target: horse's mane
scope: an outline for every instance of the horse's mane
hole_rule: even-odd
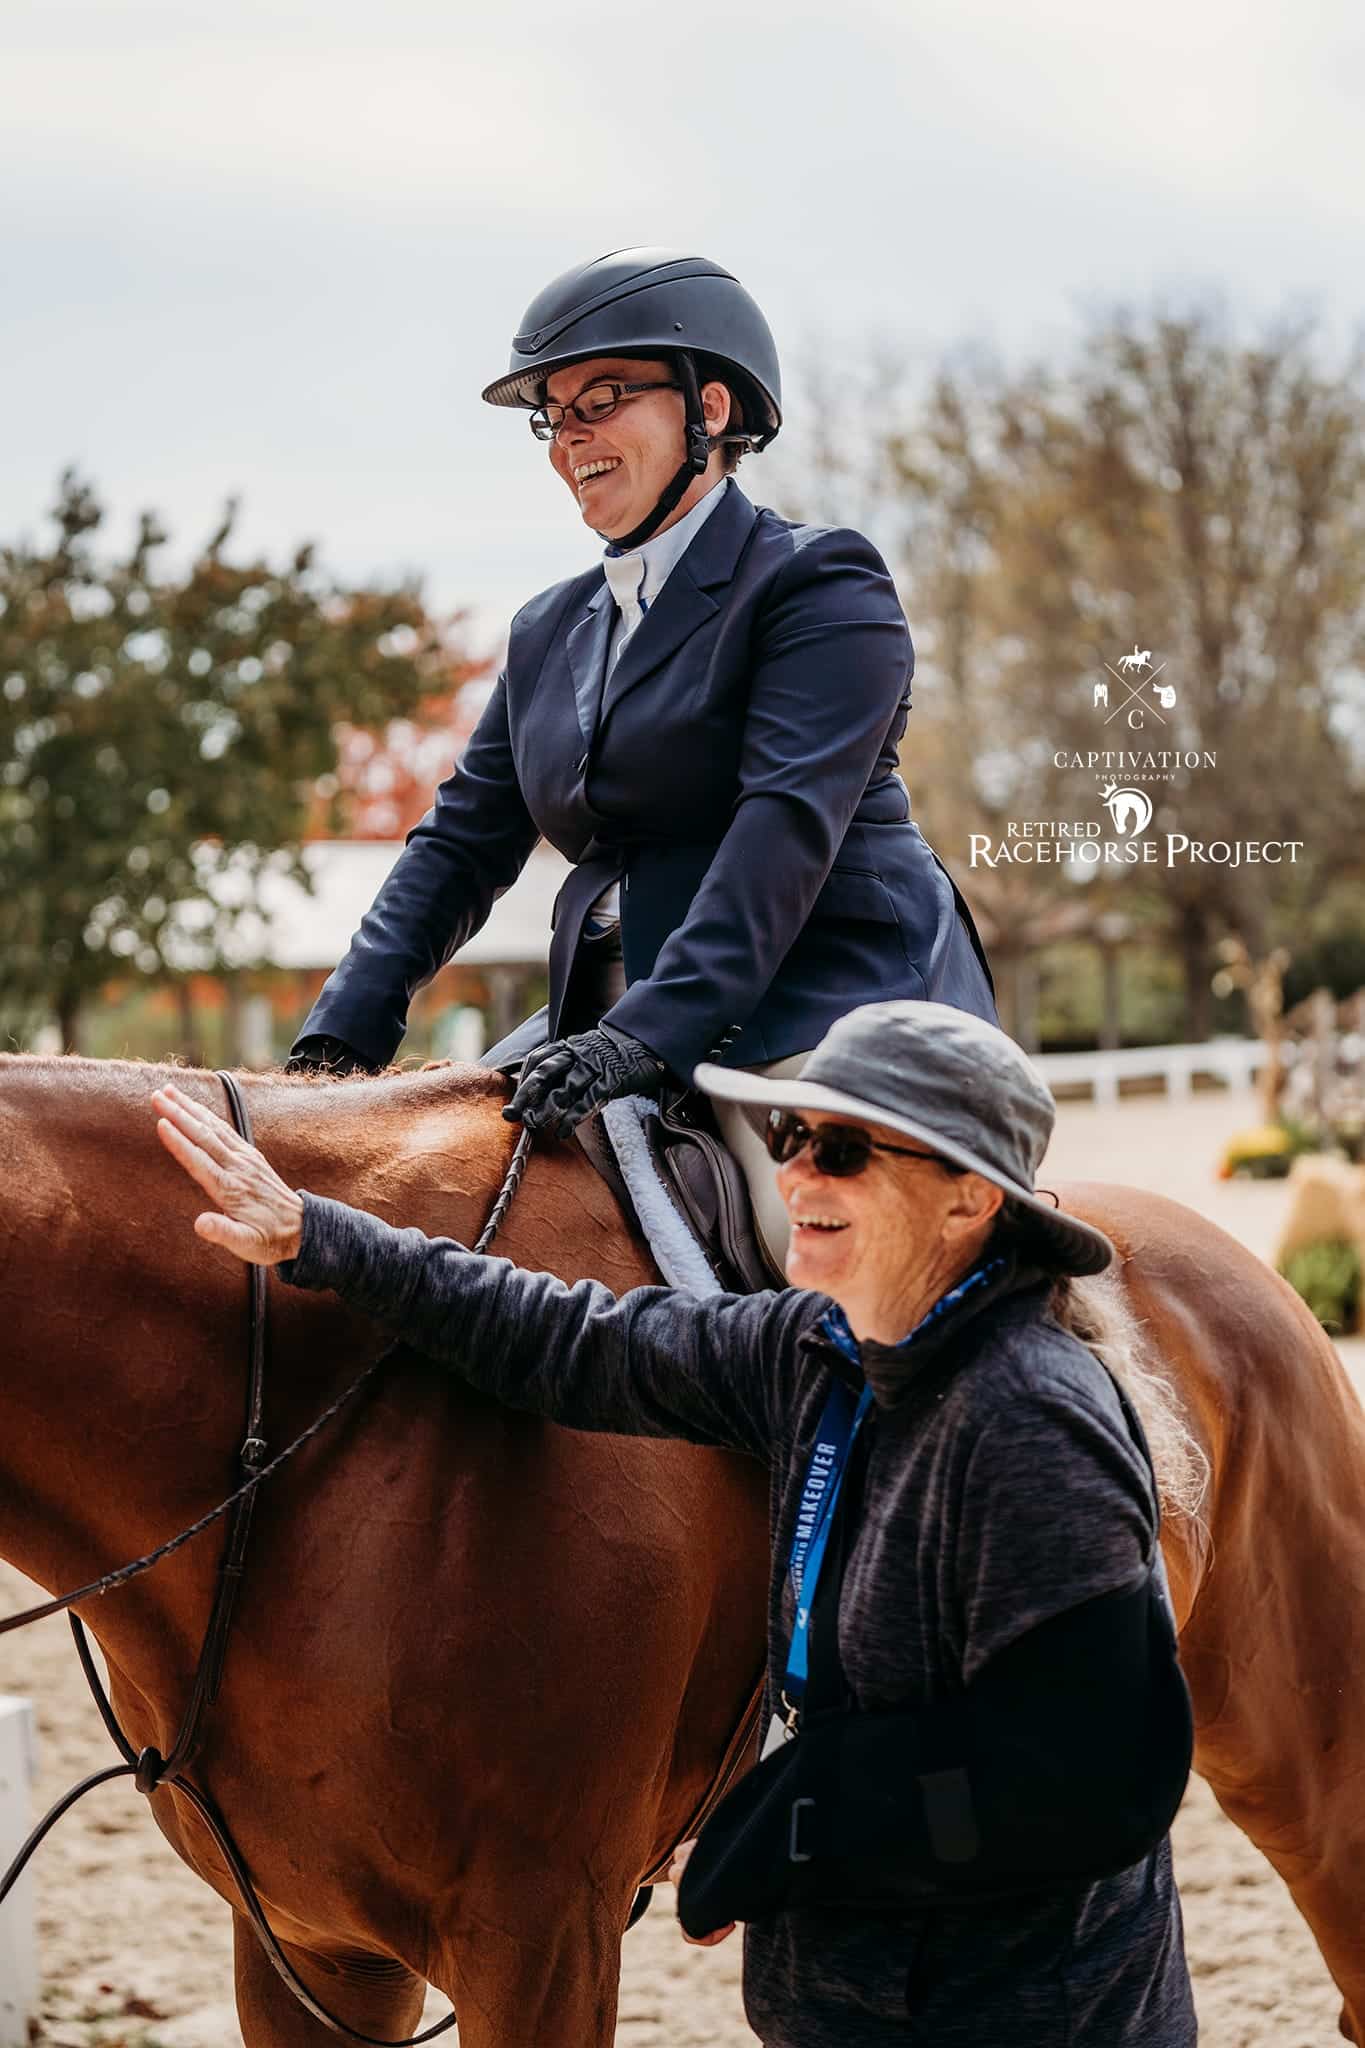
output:
[[[402,1221],[464,1233],[481,1228],[515,1145],[515,1131],[500,1115],[508,1097],[508,1079],[497,1071],[465,1063],[413,1063],[380,1075],[327,1078],[288,1075],[277,1069],[239,1072],[255,1140],[278,1170],[291,1180]],[[218,1073],[173,1061],[91,1059],[66,1055],[0,1055],[0,1154],[25,1188],[32,1211],[57,1217],[76,1203],[106,1199],[115,1214],[124,1176],[161,1156],[154,1135],[153,1091],[172,1081],[222,1116],[229,1108]],[[580,1165],[593,1177],[581,1155],[559,1159],[547,1148],[536,1178],[549,1193]],[[570,1196],[548,1202],[547,1242],[581,1228]],[[77,1157],[84,1161],[77,1194],[72,1192]]]
[[[446,1089],[466,1100],[506,1100],[507,1078],[497,1070],[449,1060],[391,1065],[374,1073],[343,1076],[314,1073],[288,1073],[282,1068],[250,1069],[235,1067],[224,1069],[255,1088],[348,1090],[377,1084]],[[219,1070],[195,1067],[173,1056],[158,1060],[138,1058],[96,1058],[66,1053],[45,1054],[0,1052],[0,1073],[6,1069],[45,1070],[85,1079],[134,1080],[143,1088],[151,1077],[163,1073],[213,1079]]]
[[[1146,1433],[1164,1511],[1188,1518],[1200,1540],[1208,1539],[1203,1513],[1211,1477],[1210,1461],[1190,1427],[1180,1401],[1141,1322],[1127,1301],[1116,1264],[1094,1275],[1059,1277],[1049,1301],[1050,1314],[1067,1330],[1090,1349],[1129,1396]]]

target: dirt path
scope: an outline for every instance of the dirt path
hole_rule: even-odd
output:
[[[44,1985],[37,2041],[67,2048],[236,2048],[227,1910],[170,1854],[136,1794],[123,1783],[103,1789],[65,1820],[43,1851],[38,1871],[38,1909]],[[1177,1863],[1204,2048],[1333,2048],[1338,2003],[1311,1939],[1279,1881],[1247,1842],[1220,1816],[1204,1786],[1195,1784],[1175,1829]],[[1272,1185],[1233,1186],[1212,1181],[1210,1167],[1227,1132],[1256,1119],[1248,1102],[1202,1095],[1183,1105],[1145,1098],[1103,1112],[1084,1105],[1064,1109],[1049,1164],[1058,1177],[1099,1173],[1160,1189],[1199,1207],[1264,1255],[1272,1240],[1284,1191]],[[752,2041],[739,2004],[739,1940],[705,1953],[684,1946],[663,1895],[626,1943],[618,2048],[741,2048]],[[111,1759],[107,1738],[86,1695],[64,1621],[57,1618],[0,1645],[0,1691],[28,1695],[38,1707],[40,1781],[34,1797],[44,1805],[81,1775]],[[0,1566],[0,1614],[15,1611],[30,1594],[19,1576]],[[1347,1346],[1348,1364],[1360,1371],[1363,1346]]]

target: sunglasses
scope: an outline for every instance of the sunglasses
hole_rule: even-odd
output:
[[[819,1172],[832,1178],[852,1178],[865,1171],[875,1151],[927,1161],[954,1175],[967,1170],[930,1153],[874,1140],[862,1126],[830,1123],[812,1127],[792,1111],[772,1109],[767,1118],[763,1134],[768,1153],[779,1165],[793,1160],[809,1145],[813,1167]]]

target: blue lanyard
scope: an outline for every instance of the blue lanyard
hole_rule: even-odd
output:
[[[825,1404],[805,1477],[788,1567],[795,1597],[795,1618],[783,1689],[784,1701],[790,1711],[799,1708],[807,1684],[810,1614],[824,1561],[841,1486],[856,1435],[872,1403],[872,1389],[865,1386],[855,1408],[852,1393],[836,1379]]]
[[[795,1619],[782,1692],[790,1734],[794,1731],[808,1681],[810,1617],[843,1479],[856,1434],[873,1402],[870,1387],[865,1386],[856,1407],[850,1390],[836,1379],[825,1403],[805,1479],[788,1565],[795,1599]],[[907,1350],[919,1333],[1004,1268],[1005,1260],[999,1256],[975,1268],[962,1282],[939,1299],[901,1343]],[[835,1306],[822,1319],[822,1327],[840,1351],[854,1363],[861,1363],[860,1348],[842,1310]]]

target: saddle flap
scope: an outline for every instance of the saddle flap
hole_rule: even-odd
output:
[[[649,1120],[647,1137],[662,1178],[694,1232],[726,1292],[750,1293],[785,1286],[785,1276],[774,1272],[761,1248],[754,1226],[752,1206],[743,1170],[716,1133],[705,1098],[691,1092],[661,1107],[658,1117]]]
[[[610,1104],[600,1117],[585,1118],[575,1133],[583,1151],[650,1245],[652,1253],[674,1283],[708,1291],[701,1268],[689,1280],[686,1269],[699,1252],[717,1287],[726,1292],[748,1293],[786,1286],[785,1277],[771,1268],[757,1238],[745,1173],[715,1132],[706,1098],[690,1092],[654,1110],[652,1104]],[[653,1236],[647,1211],[661,1230],[659,1211],[669,1218],[663,1242]],[[621,1109],[630,1112],[625,1130],[612,1117]],[[643,1169],[644,1183],[636,1196],[635,1180]]]

